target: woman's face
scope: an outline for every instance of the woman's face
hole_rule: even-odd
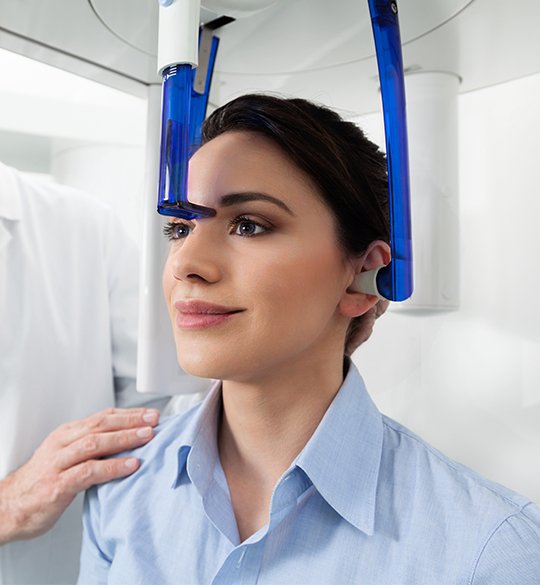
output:
[[[309,178],[289,160],[271,140],[259,134],[246,132],[227,132],[208,142],[191,158],[189,180],[189,201],[217,209],[216,217],[191,221],[174,218],[165,230],[172,243],[163,276],[164,292],[174,332],[179,363],[189,373],[203,377],[241,381],[255,380],[301,360],[307,364],[327,354],[330,348],[342,350],[343,339],[349,320],[340,310],[341,298],[354,277],[354,270],[338,246],[333,216],[321,199]]]

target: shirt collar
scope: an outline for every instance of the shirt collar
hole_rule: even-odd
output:
[[[172,487],[180,485],[184,471],[203,497],[210,486],[213,477],[215,464],[218,457],[217,438],[218,422],[221,406],[221,381],[216,381],[211,388],[201,405],[198,405],[196,414],[182,431],[181,445],[178,451],[178,464],[175,470],[175,479]]]
[[[348,372],[340,389],[311,438],[294,462],[304,472],[320,494],[333,509],[352,525],[366,534],[372,535],[374,531],[377,486],[382,453],[383,433],[382,416],[370,398],[360,375],[354,364],[349,362]],[[218,458],[217,439],[218,418],[221,406],[221,382],[217,381],[213,386],[195,415],[183,429],[173,487],[180,485],[186,473],[204,499],[213,479],[215,464]]]
[[[332,508],[351,524],[368,535],[372,535],[374,531],[377,486],[382,453],[383,437],[383,429],[382,416],[370,398],[358,370],[351,361],[345,380],[340,389],[313,435],[295,462],[308,476],[317,490]]]
[[[20,196],[20,186],[15,171],[2,163],[0,163],[0,219],[5,219],[15,221],[22,219],[22,206]]]

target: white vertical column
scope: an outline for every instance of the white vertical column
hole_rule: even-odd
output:
[[[414,294],[408,301],[393,304],[393,308],[400,310],[421,310],[432,311],[458,309],[459,303],[459,211],[458,188],[458,100],[459,78],[455,74],[438,72],[418,72],[405,77],[407,108],[411,182],[412,227],[414,274]]]
[[[169,248],[169,244],[162,232],[163,226],[167,219],[157,214],[157,201],[160,153],[161,86],[151,85],[148,89],[148,108],[145,174],[143,192],[143,237],[140,296],[137,390],[144,393],[155,393],[167,395],[199,392],[207,388],[208,380],[190,378],[186,383],[187,376],[178,364],[174,338],[162,291],[162,272]]]

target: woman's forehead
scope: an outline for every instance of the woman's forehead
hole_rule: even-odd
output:
[[[269,158],[279,159],[283,165],[292,164],[290,160],[281,149],[277,146],[273,140],[259,132],[239,130],[237,131],[228,131],[221,134],[204,144],[193,156],[190,164],[197,164],[200,159],[204,160],[206,165],[210,162],[217,164],[222,161],[239,164],[243,161],[262,158],[263,159]]]
[[[317,196],[317,189],[310,177],[295,164],[273,140],[259,133],[243,131],[230,131],[220,135],[206,143],[197,151],[190,161],[189,178],[190,199],[205,192],[221,196],[229,192],[261,192],[280,197],[306,196],[310,197]]]

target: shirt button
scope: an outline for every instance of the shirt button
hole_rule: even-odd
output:
[[[236,564],[236,568],[237,570],[241,568],[242,563],[246,553],[247,548],[245,546],[242,550],[241,554]]]

